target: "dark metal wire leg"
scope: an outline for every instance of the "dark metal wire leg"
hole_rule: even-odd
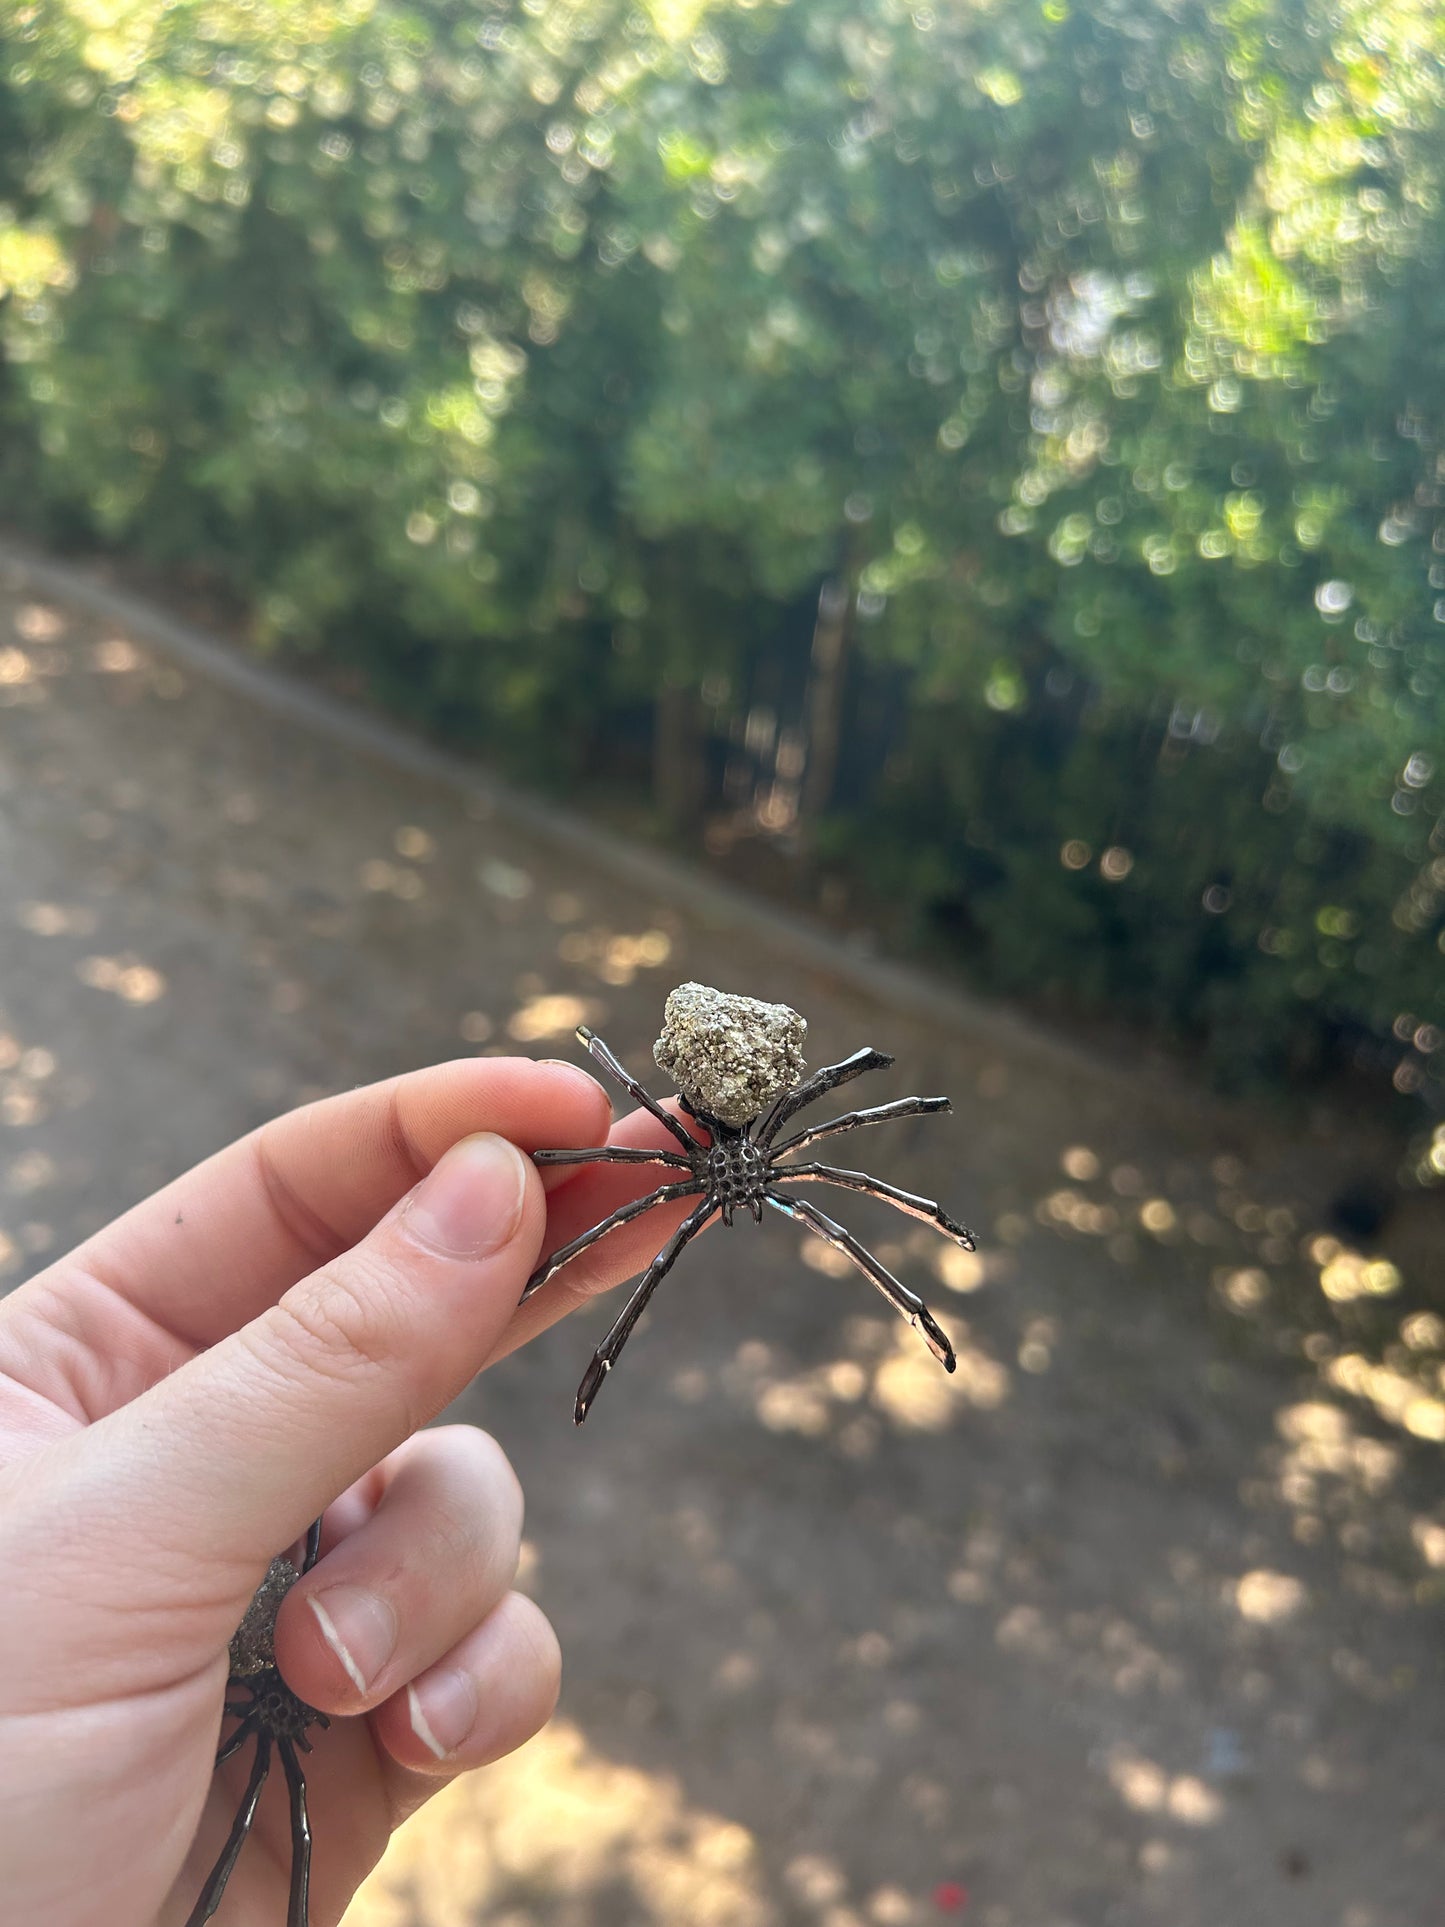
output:
[[[316,1564],[320,1549],[322,1526],[322,1518],[317,1518],[308,1529],[306,1539],[302,1565],[300,1569],[302,1574],[308,1573]]]
[[[870,1070],[888,1068],[895,1061],[893,1056],[865,1047],[837,1064],[822,1068],[795,1089],[778,1100],[767,1114],[756,1132],[756,1142],[765,1148],[771,1145],[781,1125],[800,1109],[828,1092]]]
[[[854,1111],[804,1130],[773,1148],[773,1157],[779,1157],[818,1139],[873,1124],[911,1116],[952,1112],[951,1101],[945,1097],[909,1097],[878,1106]]]
[[[246,1789],[222,1851],[186,1923],[186,1927],[200,1927],[212,1917],[218,1907],[237,1858],[253,1822],[261,1791],[269,1769],[271,1753],[271,1737],[263,1730],[257,1733],[256,1753]]]
[[[220,1766],[237,1752],[248,1738],[257,1730],[250,1722],[248,1717],[249,1709],[234,1708],[228,1704],[225,1709],[226,1714],[240,1717],[243,1722],[224,1745],[220,1747],[213,1763],[213,1769]]]
[[[788,1182],[800,1180],[824,1182],[880,1199],[912,1217],[931,1223],[969,1251],[976,1249],[974,1237],[969,1229],[951,1218],[936,1202],[901,1189],[867,1174],[821,1164],[803,1164],[784,1168]]]
[[[624,1147],[603,1146],[591,1148],[571,1149],[546,1149],[534,1151],[530,1156],[537,1165],[563,1165],[594,1161],[601,1162],[667,1165],[680,1168],[690,1168],[690,1160],[681,1154]]]
[[[768,1203],[813,1231],[847,1255],[910,1324],[922,1334],[934,1354],[949,1372],[956,1370],[956,1359],[952,1345],[920,1297],[900,1281],[849,1232],[822,1212],[802,1201],[775,1190],[765,1193]]]
[[[305,1778],[293,1746],[283,1738],[278,1741],[278,1750],[287,1782],[290,1801],[292,1860],[287,1922],[287,1927],[308,1927],[309,1885],[312,1841],[307,1807]]]
[[[577,1037],[583,1045],[629,1093],[634,1099],[665,1125],[690,1153],[698,1148],[698,1143],[675,1117],[664,1109],[626,1069],[612,1051],[597,1035],[584,1025],[577,1028]]]
[[[717,1206],[709,1199],[704,1199],[675,1231],[647,1269],[617,1321],[599,1346],[580,1384],[574,1410],[574,1423],[580,1426],[585,1420],[591,1405],[656,1288],[689,1240],[700,1231]]]
[[[663,1185],[646,1196],[623,1205],[601,1222],[554,1252],[538,1266],[527,1282],[519,1302],[524,1302],[572,1258],[589,1247],[607,1233],[658,1205],[686,1196],[696,1195],[704,1188],[698,1180]]]

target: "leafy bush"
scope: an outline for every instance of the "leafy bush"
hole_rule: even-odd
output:
[[[1445,23],[1419,0],[1081,0],[942,10],[882,0],[526,0],[519,6],[446,0],[32,0],[0,21],[0,320],[6,355],[0,476],[10,517],[216,576],[246,600],[260,640],[344,660],[405,714],[488,747],[540,781],[620,781],[631,718],[654,714],[653,796],[679,836],[750,820],[834,881],[858,877],[991,984],[1128,1014],[1207,1044],[1226,1073],[1317,1066],[1356,1046],[1406,1090],[1433,1089],[1444,1031],[1445,847],[1440,791],[1445,555],[1440,404]]]

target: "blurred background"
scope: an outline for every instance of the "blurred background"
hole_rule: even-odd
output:
[[[788,1229],[708,1239],[656,1310],[581,1440],[566,1419],[591,1339],[575,1320],[508,1365],[465,1411],[499,1431],[532,1495],[528,1580],[562,1631],[570,1683],[550,1734],[419,1823],[356,1906],[356,1927],[905,1926],[959,1914],[989,1927],[1418,1926],[1439,1906],[1445,1838],[1438,1812],[1445,1414],[1445,18],[1429,0],[937,0],[519,0],[24,0],[0,17],[0,1257],[7,1287],[191,1159],[289,1103],[460,1050],[565,1053],[585,1020],[646,1073],[665,990],[690,975],[803,1008],[819,1063],[871,1042],[900,1056],[878,1096],[948,1089],[956,1117],[899,1128],[873,1162],[981,1226],[977,1261],[858,1208],[856,1225],[929,1291],[964,1360],[956,1382]],[[181,613],[263,672],[248,695],[225,690],[167,619]]]

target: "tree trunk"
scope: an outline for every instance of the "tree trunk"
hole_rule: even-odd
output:
[[[692,683],[665,679],[657,690],[654,709],[653,786],[654,804],[670,830],[694,834],[700,826],[706,799],[705,735],[702,708],[697,692]]]
[[[829,578],[821,589],[813,639],[806,715],[807,755],[799,807],[799,831],[806,840],[816,822],[832,801],[840,759],[843,709],[849,656],[851,652],[854,588],[848,572]]]

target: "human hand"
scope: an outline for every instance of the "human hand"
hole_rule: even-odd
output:
[[[247,1778],[244,1754],[213,1774],[231,1637],[270,1562],[325,1511],[321,1560],[284,1600],[276,1630],[276,1660],[293,1692],[333,1720],[305,1764],[314,1826],[311,1927],[331,1927],[403,1818],[451,1778],[519,1746],[551,1713],[560,1672],[556,1638],[538,1608],[509,1589],[518,1558],[522,1495],[499,1446],[468,1426],[419,1432],[482,1368],[651,1256],[686,1207],[666,1205],[605,1239],[519,1308],[520,1292],[537,1259],[651,1185],[646,1166],[559,1167],[542,1176],[521,1149],[608,1142],[609,1102],[588,1074],[565,1065],[490,1058],[447,1063],[292,1111],[205,1161],[0,1302],[0,1856],[8,1921],[24,1927],[142,1927],[184,1921],[223,1842]],[[291,1841],[284,1797],[263,1803],[216,1920],[224,1927],[274,1927],[285,1918]],[[667,1133],[641,1112],[612,1130],[613,1143],[659,1145]]]

